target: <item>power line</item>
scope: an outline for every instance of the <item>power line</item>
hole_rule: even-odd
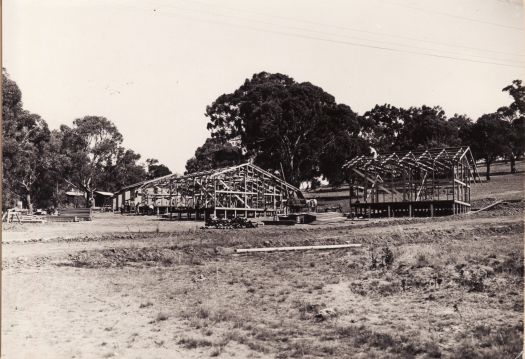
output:
[[[471,22],[494,26],[508,29],[513,30],[523,31],[523,28],[514,26],[501,24],[479,19],[472,18],[461,16],[440,11],[436,10],[432,10],[399,3],[381,0],[383,2],[389,4],[407,8],[418,11],[423,12],[431,13],[439,15]]]
[[[338,25],[328,24],[315,21],[305,20],[300,20],[289,17],[282,16],[274,14],[270,14],[247,10],[223,6],[215,3],[208,4],[201,1],[193,0],[180,0],[184,2],[190,2],[207,6],[212,5],[221,7],[230,11],[234,11],[242,13],[249,13],[266,17],[282,19],[288,21],[300,22],[319,26],[328,27],[344,30],[369,34],[376,36],[384,36],[409,40],[423,42],[445,46],[493,53],[511,56],[523,57],[525,54],[512,53],[477,47],[461,45],[414,37],[388,33],[384,33]]]
[[[475,60],[463,57],[451,56],[413,51],[399,49],[380,46],[357,43],[348,41],[326,38],[304,34],[292,33],[275,30],[258,28],[256,27],[239,24],[230,23],[222,21],[212,20],[208,20],[193,17],[192,19],[201,22],[215,23],[216,24],[239,28],[252,30],[257,32],[270,33],[291,37],[299,38],[337,44],[342,44],[356,47],[360,47],[386,51],[393,52],[419,55],[437,58],[440,58],[475,63],[496,65],[501,66],[519,68],[525,67],[501,62]],[[181,17],[181,14],[163,11],[156,11],[160,15],[164,13]],[[129,5],[123,5],[129,8],[134,8],[143,11],[148,9],[127,6]]]
[[[279,24],[263,21],[256,19],[249,19],[228,15],[207,11],[208,14],[250,21],[272,26],[278,26],[294,30],[305,31],[322,35],[342,37],[348,39],[368,42],[372,42],[404,47],[413,49],[431,51],[437,51],[444,52],[455,55],[459,53],[445,49],[439,49],[424,47],[386,41],[355,37],[342,34],[323,32],[310,29]],[[516,63],[524,66],[525,64],[519,60],[507,59],[496,59],[489,57],[471,54],[467,56],[476,58],[494,61],[503,61]],[[200,10],[184,8],[172,5],[166,7],[171,8],[202,13]],[[463,55],[460,52],[459,55]]]

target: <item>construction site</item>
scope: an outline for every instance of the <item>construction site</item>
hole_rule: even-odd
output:
[[[411,151],[398,153],[380,154],[374,157],[360,156],[349,161],[345,165],[349,173],[349,189],[350,205],[353,209],[353,213],[358,216],[379,217],[399,217],[403,216],[416,217],[430,217],[466,213],[470,211],[471,205],[471,183],[482,183],[473,157],[469,147],[431,149],[423,151]]]
[[[523,268],[523,165],[520,161],[518,174],[498,174],[489,182],[479,183],[479,176],[466,148],[361,157],[350,160],[342,171],[349,172],[350,185],[333,190],[301,191],[251,163],[182,177],[168,176],[124,189],[114,196],[115,212],[63,213],[63,219],[41,223],[5,222],[3,228],[3,287],[12,289],[3,293],[3,335],[13,344],[5,350],[10,358],[29,351],[28,345],[54,357],[127,357],[139,353],[146,359],[176,354],[178,358],[225,357],[343,357],[347,354],[406,357],[470,357],[481,349],[486,357],[503,357],[520,349],[522,344]],[[17,325],[25,321],[33,323],[30,332]],[[66,308],[67,315],[49,315]]]
[[[348,219],[365,219],[387,217],[432,217],[468,213],[471,208],[471,185],[482,182],[469,147],[456,147],[382,154],[371,156],[359,156],[348,161],[341,170],[347,173],[347,193],[339,196],[344,204],[333,208],[323,206],[323,196],[319,196],[314,192],[304,194],[293,185],[251,163],[182,175],[169,175],[126,186],[114,194],[101,192],[112,197],[111,209],[115,213],[141,215],[151,215],[170,220],[209,220],[213,218],[229,219],[239,217],[247,218],[274,217],[273,224],[279,224],[279,217],[283,221],[314,222],[318,217],[340,220],[344,217]],[[91,220],[91,209],[69,209],[59,210],[58,216],[20,216],[14,211],[4,214],[4,221],[10,222],[14,220],[29,222],[80,220]],[[338,212],[329,216],[328,212]]]
[[[140,183],[123,189],[116,194],[113,201],[113,207],[115,211],[121,210],[126,213],[167,215],[170,219],[206,219],[210,216],[228,218],[240,216],[253,218],[261,216],[274,216],[287,213],[291,204],[303,198],[300,190],[274,175],[250,163],[237,166],[189,174],[183,176],[171,175]]]

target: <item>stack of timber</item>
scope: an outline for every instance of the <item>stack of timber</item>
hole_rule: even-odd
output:
[[[8,210],[3,216],[2,220],[9,223],[13,222],[24,223],[46,223],[45,217],[29,214],[27,210],[8,209]]]
[[[277,217],[276,217],[272,219],[264,219],[260,221],[266,226],[267,225],[282,225],[291,226],[296,224],[297,223],[296,220],[290,219],[281,219]]]
[[[278,217],[280,221],[294,221],[299,224],[308,224],[316,220],[316,214],[306,213],[295,213],[285,216],[280,216]]]
[[[324,212],[320,213],[316,213],[316,220],[310,223],[312,225],[327,225],[331,224],[342,223],[346,221],[346,218],[343,213],[339,212]]]
[[[92,208],[63,208],[58,211],[59,212],[58,216],[47,216],[47,220],[51,222],[67,222],[88,221],[92,221]]]
[[[236,253],[242,253],[263,252],[288,251],[303,250],[319,250],[342,249],[360,247],[363,245],[361,244],[338,244],[334,245],[325,245],[305,246],[279,247],[252,248],[236,249],[235,250]]]
[[[45,217],[41,216],[33,215],[25,214],[27,215],[22,215],[19,222],[22,223],[45,223],[46,221]]]

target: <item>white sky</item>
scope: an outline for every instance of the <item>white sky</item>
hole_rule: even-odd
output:
[[[460,113],[476,118],[510,102],[510,98],[500,91],[514,79],[525,77],[525,38],[523,28],[523,4],[518,0],[334,0],[330,1],[294,0],[150,0],[4,0],[3,5],[3,65],[22,90],[25,108],[41,115],[53,129],[85,115],[102,115],[114,122],[124,136],[124,145],[141,154],[143,159],[154,157],[177,172],[183,173],[185,163],[208,136],[204,109],[221,94],[232,92],[255,73],[262,71],[285,73],[300,82],[307,81],[319,86],[361,114],[377,104],[389,103],[398,106],[441,105],[449,115]]]

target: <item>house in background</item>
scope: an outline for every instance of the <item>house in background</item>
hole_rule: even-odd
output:
[[[84,208],[86,204],[87,193],[76,189],[72,189],[66,192],[66,200],[65,207]],[[110,209],[112,204],[113,192],[98,191],[94,191],[94,203],[92,208],[96,210]]]
[[[86,200],[86,196],[85,192],[80,191],[76,189],[72,189],[66,192],[65,191],[66,197],[66,202],[64,203],[64,207],[68,207],[79,208],[85,207]]]
[[[95,209],[110,210],[112,206],[112,199],[114,194],[111,192],[99,191],[95,191],[94,194],[94,205]]]
[[[166,188],[156,186],[147,189],[143,192],[142,188],[150,183],[166,178],[176,176],[178,175],[175,174],[165,176],[132,184],[122,188],[113,195],[112,206],[113,211],[120,211],[126,213],[135,213],[138,209],[139,205],[143,204],[143,197],[145,192],[152,195],[162,193],[166,194],[168,193]],[[149,201],[148,205],[152,208],[163,208],[168,206],[170,202],[165,199],[160,198],[154,201]],[[144,211],[148,212],[147,207]]]

